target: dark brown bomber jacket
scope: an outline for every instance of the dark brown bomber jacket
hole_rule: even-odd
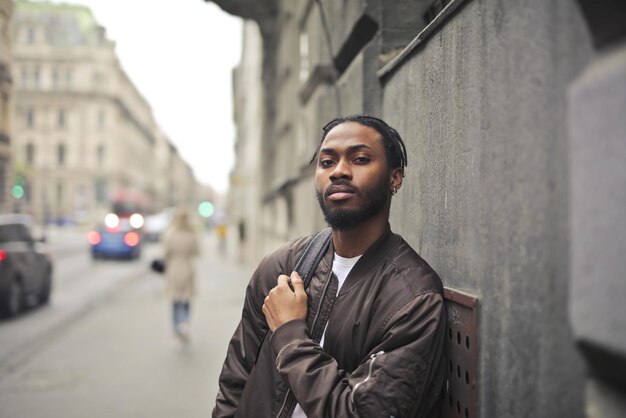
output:
[[[219,391],[212,417],[282,418],[290,417],[297,401],[309,418],[336,417],[428,417],[438,417],[444,373],[443,345],[446,324],[441,281],[435,272],[402,238],[387,227],[386,231],[365,253],[351,270],[334,302],[326,330],[324,348],[317,343],[326,324],[318,324],[320,299],[334,295],[325,294],[332,269],[333,249],[331,245],[318,267],[307,290],[309,307],[308,320],[293,320],[279,327],[273,335],[269,332],[262,310],[264,298],[275,285],[280,274],[290,274],[310,237],[302,238],[280,248],[261,262],[248,286],[241,320],[230,342],[219,381]],[[321,330],[314,336],[309,336],[309,329]]]

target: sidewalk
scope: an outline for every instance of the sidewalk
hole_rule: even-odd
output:
[[[251,274],[251,268],[242,267],[218,255],[215,237],[210,235],[204,241],[202,258],[198,266],[198,295],[192,307],[191,341],[187,346],[175,339],[171,332],[169,303],[164,296],[164,282],[162,276],[152,273],[137,278],[107,301],[103,302],[71,328],[63,332],[49,346],[12,376],[3,381],[0,387],[0,417],[34,418],[43,416],[64,418],[105,417],[134,418],[209,417],[217,390],[217,380],[229,340],[239,319],[246,286]]]

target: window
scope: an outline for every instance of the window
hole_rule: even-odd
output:
[[[29,142],[26,146],[26,162],[30,165],[32,165],[34,162],[34,155],[35,151],[34,144],[30,143]]]
[[[35,113],[33,109],[27,109],[26,112],[26,126],[29,128],[33,128],[35,124]]]
[[[37,68],[33,71],[33,78],[32,83],[33,81],[33,87],[38,88],[39,88],[40,84],[40,70],[41,69]]]
[[[105,154],[105,150],[103,145],[99,145],[97,148],[96,154],[97,160],[98,165],[101,166],[103,165]]]
[[[65,76],[65,86],[68,90],[70,88],[71,84],[72,77],[72,73],[71,70],[67,70]]]
[[[59,87],[59,74],[57,70],[55,68],[52,73],[52,84],[55,89]]]
[[[26,203],[31,203],[32,201],[31,184],[31,180],[25,177],[23,186],[24,194],[24,198]]]
[[[299,62],[300,66],[299,73],[299,79],[302,81],[306,81],[309,76],[309,43],[308,34],[305,29],[300,33],[299,42],[299,49],[300,53]]]
[[[34,28],[30,27],[31,28],[27,28],[26,35],[26,40],[28,44],[34,44],[35,42],[35,32]]]
[[[57,183],[56,191],[56,195],[57,205],[60,206],[62,205],[63,198],[64,192],[64,186],[62,182],[58,182],[60,183]]]
[[[102,90],[106,88],[107,87],[108,79],[105,74],[104,74],[97,72],[93,74],[92,79],[94,89],[98,90]]]
[[[98,114],[98,119],[97,121],[98,129],[102,130],[105,126],[106,118],[106,114],[104,110],[100,110]]]
[[[29,87],[29,75],[27,70],[23,69],[21,72],[21,84],[22,88],[26,88],[25,89]]]
[[[95,198],[97,203],[106,203],[107,201],[107,184],[106,180],[102,179],[97,179],[94,184],[95,192]]]
[[[58,112],[57,119],[57,124],[59,128],[64,128],[66,122],[65,111],[64,109],[60,109]]]
[[[97,34],[98,36],[98,45],[104,45],[106,41],[106,32],[105,28],[99,26]]]
[[[64,144],[59,144],[57,148],[57,155],[58,165],[62,167],[65,163],[66,152],[66,148]]]

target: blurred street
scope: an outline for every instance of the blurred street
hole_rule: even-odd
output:
[[[191,341],[186,345],[175,339],[171,331],[169,302],[165,298],[163,277],[149,270],[149,262],[161,252],[158,244],[145,245],[140,259],[136,261],[91,261],[83,232],[61,229],[48,232],[49,243],[54,260],[54,289],[49,306],[32,308],[15,318],[0,321],[0,417],[18,417],[22,418],[59,417],[205,417],[210,415],[217,389],[217,378],[225,355],[226,345],[238,320],[246,285],[252,270],[231,262],[229,257],[218,253],[217,237],[211,233],[203,236],[201,257],[198,263],[198,294],[192,306]]]

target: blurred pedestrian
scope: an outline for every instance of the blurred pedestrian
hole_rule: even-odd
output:
[[[195,231],[190,222],[187,211],[180,209],[175,215],[163,238],[166,272],[166,293],[172,304],[172,313],[174,334],[183,341],[188,341],[189,336],[190,304],[195,292],[195,257],[199,254],[197,237]]]
[[[227,224],[222,222],[222,223],[218,224],[216,230],[219,241],[219,245],[218,248],[221,255],[224,255],[226,252],[227,227]]]

